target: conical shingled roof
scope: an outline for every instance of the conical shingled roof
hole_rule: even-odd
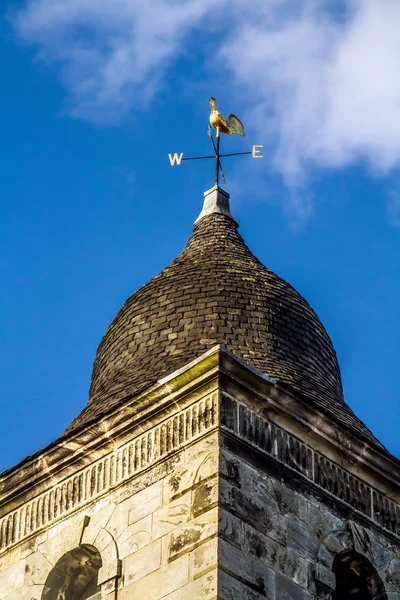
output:
[[[72,431],[106,412],[125,398],[136,394],[195,359],[217,344],[223,345],[239,357],[290,389],[313,402],[360,434],[376,441],[370,432],[355,416],[344,402],[340,372],[335,352],[329,336],[315,313],[303,297],[290,285],[263,265],[251,252],[238,232],[237,224],[229,212],[228,195],[214,187],[211,208],[202,213],[184,250],[168,267],[132,295],[123,306],[109,327],[98,348],[94,365],[88,405],[66,431]]]

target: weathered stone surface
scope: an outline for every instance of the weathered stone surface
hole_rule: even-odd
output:
[[[309,592],[297,585],[292,581],[283,576],[276,572],[275,581],[275,596],[276,600],[313,600],[313,596]]]
[[[123,532],[119,536],[117,541],[119,554],[119,558],[122,559],[136,552],[142,548],[150,544],[152,537],[152,515],[148,515],[139,521],[137,521],[130,526]]]
[[[127,557],[124,562],[124,578],[125,586],[146,576],[160,568],[161,564],[161,541],[158,540],[131,555]]]
[[[102,565],[97,567],[97,584],[102,588],[92,600],[114,600],[118,589],[118,600],[141,598],[145,600],[261,600],[302,600],[329,599],[334,585],[332,566],[337,553],[354,549],[364,554],[378,572],[391,600],[400,600],[396,596],[400,587],[400,543],[376,522],[371,527],[358,511],[327,497],[304,476],[301,486],[283,464],[275,469],[254,444],[244,444],[242,439],[230,437],[222,430],[203,434],[178,450],[171,445],[171,454],[125,482],[121,482],[74,512],[50,523],[35,536],[14,546],[6,558],[1,557],[0,600],[39,600],[44,583],[56,562],[81,544],[94,547],[100,554]],[[178,424],[170,435],[182,436],[186,422],[177,420]],[[121,472],[130,461],[123,452],[120,462],[113,467]],[[250,415],[248,422],[256,436],[256,422]],[[142,454],[151,454],[152,447],[140,447]],[[390,515],[391,507],[388,502],[384,510]]]
[[[7,596],[7,600],[42,600],[42,595],[43,585],[31,585],[29,586],[25,586],[12,593]]]
[[[248,584],[254,590],[260,594],[268,597],[271,593],[274,583],[273,572],[269,569],[267,569],[263,560],[255,557],[251,555],[246,551],[241,550],[221,539],[219,545],[219,567],[225,571],[227,571]]]
[[[175,556],[187,552],[207,539],[217,535],[218,515],[218,509],[216,508],[200,515],[192,521],[178,528],[170,534],[169,539],[168,555],[170,559]]]
[[[174,472],[164,480],[164,502],[167,502],[174,498],[179,496],[186,492],[218,472],[218,435],[212,434],[197,444],[186,449],[182,454],[179,462],[175,467]]]
[[[42,553],[39,551],[30,555],[26,560],[25,565],[25,569],[24,586],[30,586],[39,585],[43,583],[46,579],[53,566]]]
[[[243,531],[244,523],[240,518],[236,517],[229,512],[220,507],[219,514],[219,536],[223,539],[225,539],[231,543],[239,547],[241,546],[243,539]]]
[[[271,509],[266,502],[267,495],[259,491],[256,486],[245,490],[241,490],[225,481],[220,481],[220,496],[221,506],[238,517],[263,533],[284,544],[286,536],[285,530],[279,526],[280,519],[279,513]]]
[[[217,600],[217,591],[218,587],[217,582],[217,571],[210,572],[180,588],[170,594],[163,596],[163,600]]]
[[[82,515],[74,515],[70,521],[63,521],[52,528],[48,533],[48,539],[37,546],[38,551],[53,565],[60,559],[65,552],[65,548],[72,549],[78,545],[83,528],[84,516]]]
[[[158,600],[187,584],[189,580],[189,556],[185,555],[174,561],[170,565],[165,565],[159,569],[135,582],[123,587],[119,593],[119,600],[132,600],[132,598],[139,598],[145,600]]]
[[[216,505],[218,501],[218,479],[219,478],[215,477],[198,487],[193,491],[192,508],[194,516],[196,516]]]
[[[8,567],[7,569],[0,574],[0,599],[7,598],[9,595],[17,590],[20,590],[24,584],[25,571],[26,561],[22,560],[17,563]]]
[[[190,520],[192,512],[191,493],[189,492],[157,510],[153,513],[152,528],[152,535],[153,539],[157,539],[169,533],[177,527],[186,523]]]
[[[195,548],[191,553],[191,577],[196,579],[206,572],[207,572],[218,564],[218,538],[216,537]]]
[[[294,553],[307,558],[315,560],[317,557],[322,542],[316,537],[315,532],[310,526],[310,524],[294,516],[290,518],[284,518],[283,523],[286,533],[286,544]]]
[[[136,494],[131,498],[125,501],[128,512],[128,525],[131,525],[146,516],[152,513],[162,505],[162,482],[161,481],[152,485],[140,492]],[[110,529],[110,524],[108,526]]]
[[[242,582],[239,581],[235,578],[221,570],[220,569],[218,576],[218,600],[265,600],[265,598],[274,599],[274,585],[272,579],[270,583],[270,595],[268,596],[259,593]]]

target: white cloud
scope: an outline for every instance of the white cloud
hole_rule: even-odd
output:
[[[75,115],[92,120],[116,120],[132,108],[140,108],[150,101],[171,62],[181,51],[183,40],[195,26],[200,25],[214,7],[220,5],[220,0],[28,0],[21,11],[13,17],[14,26],[20,39],[37,47],[39,60],[59,65],[71,98]]]
[[[268,139],[274,152],[274,164],[289,184],[299,185],[310,167],[339,168],[363,160],[376,174],[385,174],[399,166],[400,158],[400,78],[398,74],[400,61],[400,4],[398,0],[340,0],[333,4],[327,0],[232,0],[44,0],[28,0],[14,19],[15,28],[22,40],[37,47],[40,59],[59,65],[71,98],[75,116],[91,119],[112,119],[148,104],[188,40],[196,34],[196,44],[209,48],[209,36],[198,34],[213,28],[220,68],[225,68],[228,84],[234,86],[248,109],[248,121]],[[301,211],[310,211],[308,200]]]
[[[290,16],[238,28],[238,34],[221,48],[223,59],[228,61],[238,83],[258,104],[253,114],[259,127],[270,128],[277,142],[276,165],[290,179],[297,181],[308,164],[337,168],[365,159],[377,172],[385,173],[399,165],[400,157],[400,79],[397,74],[400,57],[400,3],[396,0],[352,0],[349,4],[351,10],[339,19],[327,11],[324,3],[310,0],[302,3],[303,11],[294,18]]]

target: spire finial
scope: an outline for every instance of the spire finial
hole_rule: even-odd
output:
[[[222,214],[229,217],[233,220],[234,219],[230,211],[229,194],[224,190],[217,185],[213,185],[215,186],[205,192],[204,193],[204,202],[202,210],[195,222],[195,224],[204,217],[215,213]]]

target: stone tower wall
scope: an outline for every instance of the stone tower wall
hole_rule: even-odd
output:
[[[120,477],[132,467],[140,472],[115,488],[115,483],[105,493],[98,492],[99,498],[74,511],[66,509],[65,516],[57,519],[55,524],[41,527],[39,532],[18,543],[0,556],[0,600],[41,600],[47,577],[60,558],[81,544],[90,544],[100,552],[102,563],[98,576],[100,590],[92,599],[127,600],[131,598],[181,600],[189,598],[217,598],[218,470],[218,455],[217,407],[214,394],[180,412],[178,419],[166,420],[160,436],[153,438],[152,448],[140,444],[140,457],[137,452],[126,453],[127,464],[121,464]],[[111,463],[116,480],[118,465]],[[110,459],[106,457],[101,463],[110,466]],[[72,504],[74,499],[67,497],[65,504]],[[143,460],[142,470],[134,463]]]
[[[189,598],[215,598],[217,586],[216,573],[216,547],[218,524],[217,492],[218,470],[217,434],[213,433],[182,451],[171,460],[163,463],[163,467],[152,470],[97,501],[91,506],[69,517],[0,557],[0,598],[7,600],[40,600],[46,579],[60,558],[81,543],[93,545],[99,550],[103,563],[98,580],[102,589],[95,599],[116,597],[121,600],[130,598],[179,600]],[[90,519],[85,528],[85,519],[88,515]],[[117,597],[113,590],[119,590]]]
[[[385,584],[388,600],[400,600],[400,547],[398,507],[393,495],[390,499],[371,485],[371,481],[350,473],[345,458],[339,465],[303,439],[286,430],[283,415],[275,413],[275,424],[257,409],[250,392],[235,394],[216,387],[204,395],[197,389],[136,430],[137,434],[79,471],[69,471],[67,478],[60,476],[54,485],[3,517],[1,524],[3,551],[0,555],[0,600],[42,600],[49,573],[66,553],[83,545],[93,546],[100,553],[102,564],[97,577],[99,588],[91,600],[218,600],[315,600],[330,599],[336,583],[331,569],[336,555],[343,550],[353,550],[368,558]]]

